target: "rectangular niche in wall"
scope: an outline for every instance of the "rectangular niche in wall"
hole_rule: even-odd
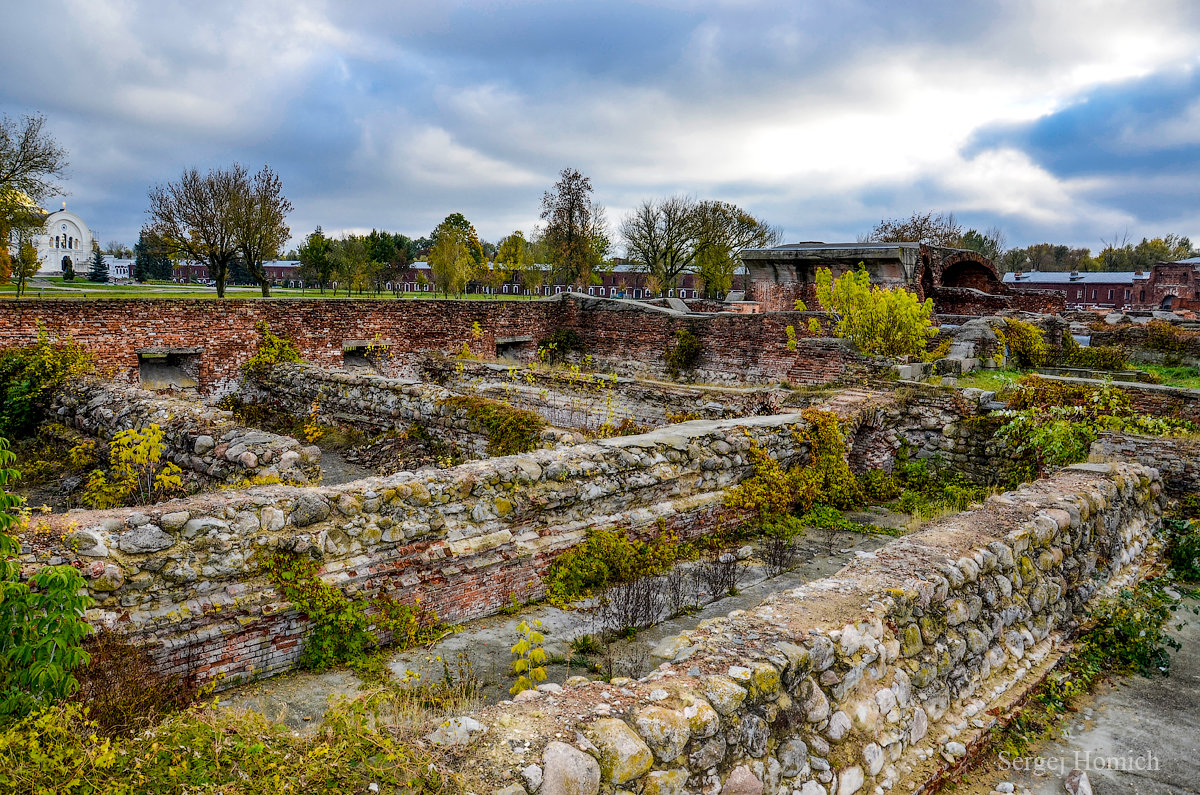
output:
[[[176,348],[156,347],[137,350],[139,365],[139,375],[142,388],[153,391],[196,390],[199,384],[200,368],[200,358],[204,348]]]
[[[533,360],[536,350],[532,336],[513,336],[511,337],[496,337],[496,352],[498,358],[506,358],[521,361]]]
[[[390,356],[392,341],[381,339],[377,340],[344,340],[343,345],[343,369],[387,375],[387,368],[384,361]]]

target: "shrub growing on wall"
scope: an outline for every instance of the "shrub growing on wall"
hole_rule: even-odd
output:
[[[1042,330],[1030,323],[1008,317],[1003,341],[1007,344],[1009,357],[1014,366],[1024,369],[1036,368],[1049,364],[1052,359],[1050,350],[1045,341]]]
[[[586,354],[586,347],[578,333],[571,329],[557,329],[539,342],[537,347],[539,359],[552,363],[559,363],[565,359],[572,353]]]
[[[816,275],[817,298],[826,309],[837,314],[837,323],[834,329],[835,336],[850,339],[864,354],[890,356],[918,356],[924,353],[928,339],[937,332],[932,323],[933,304],[931,298],[921,302],[916,295],[902,288],[890,289],[872,285],[866,268],[844,274],[835,280],[829,268],[819,268]]]
[[[475,396],[455,396],[444,399],[443,404],[463,410],[471,422],[486,431],[488,438],[488,454],[496,456],[510,455],[532,451],[537,447],[541,432],[546,426],[545,420],[534,412],[513,407],[497,401]]]
[[[7,349],[0,353],[0,436],[11,437],[31,434],[58,388],[92,369],[92,357],[68,337],[51,343],[47,330],[39,327],[37,342],[27,347]]]
[[[701,343],[694,333],[687,329],[679,329],[675,333],[673,342],[665,353],[665,361],[668,374],[674,379],[684,372],[691,371],[698,363],[703,351]]]
[[[254,376],[260,375],[276,364],[287,363],[300,363],[302,359],[294,343],[286,337],[274,335],[270,330],[266,321],[260,321],[255,325],[261,336],[258,348],[254,354],[243,366],[243,370],[247,375]]]

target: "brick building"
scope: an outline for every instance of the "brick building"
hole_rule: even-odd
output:
[[[1020,286],[1023,290],[1065,292],[1067,307],[1074,309],[1155,310],[1200,309],[1200,257],[1171,262],[1156,263],[1150,271],[1120,272],[1058,272],[1036,271],[1008,273],[1003,276],[1005,285]]]

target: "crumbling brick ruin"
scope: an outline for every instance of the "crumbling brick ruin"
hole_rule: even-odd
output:
[[[303,555],[319,563],[321,579],[351,594],[422,603],[447,622],[464,622],[545,597],[548,567],[598,529],[691,542],[747,518],[725,499],[765,455],[785,467],[810,461],[811,408],[836,415],[850,471],[891,470],[899,456],[943,461],[976,484],[1003,484],[1012,451],[995,435],[995,393],[921,382],[994,366],[1006,355],[997,311],[1055,309],[1055,300],[999,288],[993,267],[975,255],[910,246],[872,273],[934,298],[949,321],[930,346],[950,352],[935,362],[876,360],[831,337],[823,313],[790,311],[790,300],[812,285],[760,278],[757,298],[779,311],[741,315],[698,303],[687,310],[571,295],[539,301],[11,301],[0,306],[0,348],[32,343],[39,332],[70,337],[95,356],[98,373],[62,389],[50,411],[59,422],[97,440],[153,422],[164,428],[164,454],[202,488],[192,496],[149,505],[51,515],[23,539],[26,570],[55,561],[78,566],[96,603],[91,619],[144,643],[162,668],[227,687],[294,668],[311,630],[309,619],[281,596],[262,568],[274,551]],[[656,669],[643,678],[547,686],[457,721],[454,736],[469,742],[475,790],[530,795],[532,760],[542,793],[825,792],[913,791],[947,774],[1056,661],[1079,617],[1098,596],[1137,580],[1155,563],[1164,505],[1199,489],[1196,440],[1106,433],[1092,445],[1090,463],[1071,466],[860,555],[836,575],[772,595],[755,608],[704,622],[654,649]],[[301,438],[250,426],[223,401],[300,418],[310,415],[365,435],[426,436],[455,448],[453,461],[321,484],[323,451]],[[1193,390],[1117,382],[1139,412],[1200,420],[1200,399]],[[519,453],[496,454],[494,430],[472,408],[500,404],[535,421]],[[303,360],[245,371],[265,324],[294,342]],[[582,346],[555,368],[539,357],[538,343],[569,331]],[[671,374],[667,355],[682,331],[694,336],[701,352],[686,372]],[[1057,351],[1071,321],[1041,317]]]

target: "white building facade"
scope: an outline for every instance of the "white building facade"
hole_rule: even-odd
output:
[[[65,209],[65,204],[63,209],[50,213],[45,223],[43,233],[34,237],[33,241],[40,264],[38,276],[60,275],[69,264],[80,277],[86,274],[92,256],[93,236],[91,231],[79,216]]]

